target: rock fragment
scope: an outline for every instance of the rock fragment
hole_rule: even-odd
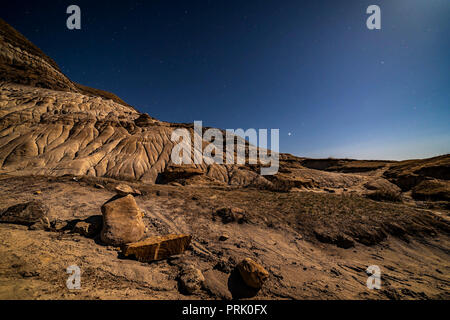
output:
[[[77,233],[84,236],[89,238],[93,238],[101,232],[102,226],[102,221],[101,216],[93,216],[81,221],[77,222],[73,228],[72,231],[73,233]]]
[[[248,286],[256,289],[260,289],[269,276],[269,274],[262,266],[251,259],[250,258],[246,258],[237,265],[237,268],[241,276],[244,281]]]
[[[201,271],[193,266],[194,265],[189,265],[181,270],[180,277],[180,284],[182,289],[188,294],[192,294],[200,290],[205,280],[205,279]]]
[[[191,240],[191,235],[182,234],[180,235],[175,235],[153,236],[141,241],[124,245],[122,248],[122,254],[126,257],[133,257],[142,262],[148,262],[165,259],[171,256],[183,253],[188,246]]]
[[[244,223],[246,220],[245,211],[242,209],[235,207],[231,207],[227,208],[222,208],[216,211],[216,214],[220,217],[221,217],[223,223],[228,223],[233,222]]]
[[[143,194],[139,191],[140,190],[135,189],[130,186],[126,184],[120,184],[115,187],[115,191],[118,192],[116,193],[122,196],[133,195],[135,196]]]
[[[141,240],[145,232],[145,226],[142,217],[142,212],[137,205],[133,195],[128,195],[118,199],[113,198],[102,206],[103,222],[103,228],[101,232],[101,239],[105,244],[119,246]]]
[[[12,206],[0,213],[0,222],[7,223],[23,225],[27,226],[31,229],[35,230],[40,229],[46,229],[50,228],[50,223],[48,217],[49,209],[43,202],[39,201],[32,201],[23,203]]]

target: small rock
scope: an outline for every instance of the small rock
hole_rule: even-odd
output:
[[[161,196],[168,197],[169,195],[168,191],[164,190],[158,190],[156,193],[157,196]]]
[[[52,220],[50,223],[50,230],[53,231],[64,231],[68,226],[68,225],[67,221],[62,221],[64,220],[55,219],[57,220]]]
[[[44,217],[39,220],[39,221],[35,223],[30,226],[29,225],[29,230],[49,230],[51,229],[50,222],[48,218],[49,217]]]
[[[35,191],[34,194],[36,195],[40,195],[42,193],[39,189],[38,191]]]
[[[183,253],[185,251],[191,240],[191,235],[182,234],[182,235],[153,236],[141,241],[124,245],[121,252],[125,257],[134,256],[139,262],[149,262],[168,258],[171,256]]]
[[[191,294],[195,293],[195,292],[200,290],[205,280],[204,276],[200,270],[191,265],[181,271],[180,278],[180,283],[182,288],[186,293]]]
[[[250,258],[246,258],[237,265],[237,268],[242,278],[247,285],[251,287],[256,289],[260,289],[265,281],[269,278],[269,274],[262,266],[251,259]]]
[[[232,266],[229,261],[228,261],[224,258],[223,258],[219,260],[214,267],[214,269],[221,271],[225,273],[230,273],[232,270],[233,269]]]
[[[98,189],[104,189],[105,187],[103,185],[99,184],[95,184],[95,186],[94,187]]]
[[[80,234],[86,236],[89,234],[89,224],[83,221],[81,221],[76,223],[72,231],[72,232]]]
[[[39,272],[35,271],[30,271],[27,270],[19,272],[20,275],[25,278],[36,277],[40,275]]]
[[[329,271],[332,273],[332,274],[336,276],[340,276],[341,274],[337,269],[333,268]]]
[[[347,249],[355,246],[354,241],[348,236],[342,233],[331,232],[324,229],[318,228],[317,228],[313,230],[316,237],[320,242],[325,243],[333,244],[341,248]]]
[[[225,241],[229,239],[229,238],[228,234],[222,234],[219,238],[220,241]]]
[[[77,233],[86,237],[91,238],[95,237],[98,233],[99,234],[102,228],[102,223],[101,216],[94,216],[82,221],[77,222],[72,230],[73,233]]]

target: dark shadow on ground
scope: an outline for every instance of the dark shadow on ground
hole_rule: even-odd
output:
[[[228,279],[228,288],[232,295],[233,300],[234,299],[251,298],[253,297],[257,294],[259,290],[250,287],[245,284],[238,270],[234,269],[230,274],[229,278]]]

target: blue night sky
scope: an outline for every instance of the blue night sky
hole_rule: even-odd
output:
[[[76,82],[113,92],[139,110],[159,119],[174,122],[191,122],[201,119],[205,126],[234,129],[241,128],[280,128],[280,151],[308,157],[340,157],[374,159],[423,158],[450,152],[450,0],[412,0],[368,1],[363,0],[323,1],[231,1],[94,1],[71,1],[17,1],[2,5],[0,16],[24,35],[58,63],[64,73]],[[82,15],[82,30],[72,32],[66,28],[66,7],[71,4],[80,5]],[[366,26],[366,8],[372,4],[380,5],[382,13],[382,29],[370,31]]]

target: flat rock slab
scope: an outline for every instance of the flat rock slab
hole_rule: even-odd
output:
[[[190,235],[182,234],[180,235],[176,235],[154,236],[138,242],[127,244],[122,247],[122,254],[127,257],[134,256],[138,261],[145,262],[149,262],[168,258],[169,256],[180,254],[184,252],[190,243],[192,236]]]
[[[103,222],[103,228],[101,234],[101,239],[103,243],[115,246],[120,246],[128,243],[132,243],[140,240],[143,238],[145,230],[145,225],[142,219],[142,212],[137,205],[133,195],[129,195],[118,199],[113,199],[109,201],[102,206]]]

